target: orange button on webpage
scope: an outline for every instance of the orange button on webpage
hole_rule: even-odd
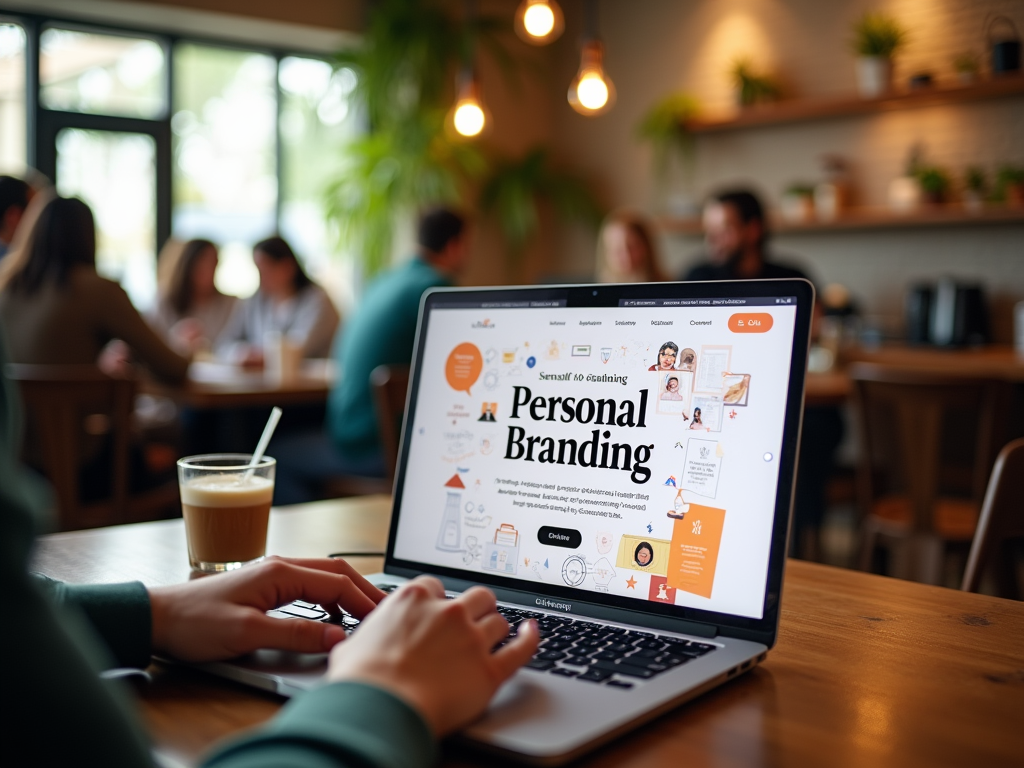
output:
[[[771,314],[765,313],[738,313],[732,315],[728,321],[728,326],[731,331],[737,333],[764,333],[771,329],[773,325],[773,318]]]

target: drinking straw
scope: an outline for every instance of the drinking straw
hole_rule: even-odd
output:
[[[252,477],[256,467],[262,459],[268,445],[272,437],[278,423],[282,415],[282,410],[275,406],[272,411],[249,464],[249,468],[245,474],[241,482],[246,482]]]

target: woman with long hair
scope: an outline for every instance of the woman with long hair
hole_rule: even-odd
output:
[[[651,227],[641,215],[627,211],[619,211],[608,216],[603,224],[599,235],[596,270],[596,282],[608,283],[662,282],[666,278],[659,265],[654,239],[651,234]]]
[[[91,209],[79,199],[55,196],[37,197],[38,207],[27,213],[10,254],[6,258],[0,278],[0,320],[7,331],[12,362],[43,364],[97,364],[107,343],[121,339],[137,359],[159,378],[172,382],[184,380],[190,360],[170,349],[144,320],[119,284],[97,275],[95,224]]]
[[[159,286],[159,296],[156,309],[150,318],[153,325],[173,347],[190,352],[212,349],[213,344],[228,323],[238,298],[220,292],[215,285],[214,278],[218,264],[218,248],[213,242],[203,239],[194,239],[186,242],[168,241],[160,255]]]
[[[282,238],[275,236],[257,243],[253,250],[253,258],[260,275],[260,285],[256,294],[238,304],[218,341],[217,350],[219,356],[241,364],[261,366],[264,359],[264,345],[267,334],[275,334],[301,350],[304,358],[327,357],[340,317],[325,291],[307,276],[290,245]]]

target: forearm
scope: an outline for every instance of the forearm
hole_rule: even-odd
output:
[[[295,768],[426,768],[436,761],[436,745],[433,735],[421,716],[409,706],[389,693],[368,685],[348,682],[328,685],[310,692],[292,701],[261,731],[226,746],[210,756],[204,764],[205,768],[268,768],[284,765]]]

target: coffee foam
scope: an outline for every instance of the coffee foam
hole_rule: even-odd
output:
[[[274,484],[272,480],[254,475],[242,483],[243,474],[207,476],[195,478],[180,486],[181,501],[185,504],[202,507],[243,507],[270,503],[273,496]]]

